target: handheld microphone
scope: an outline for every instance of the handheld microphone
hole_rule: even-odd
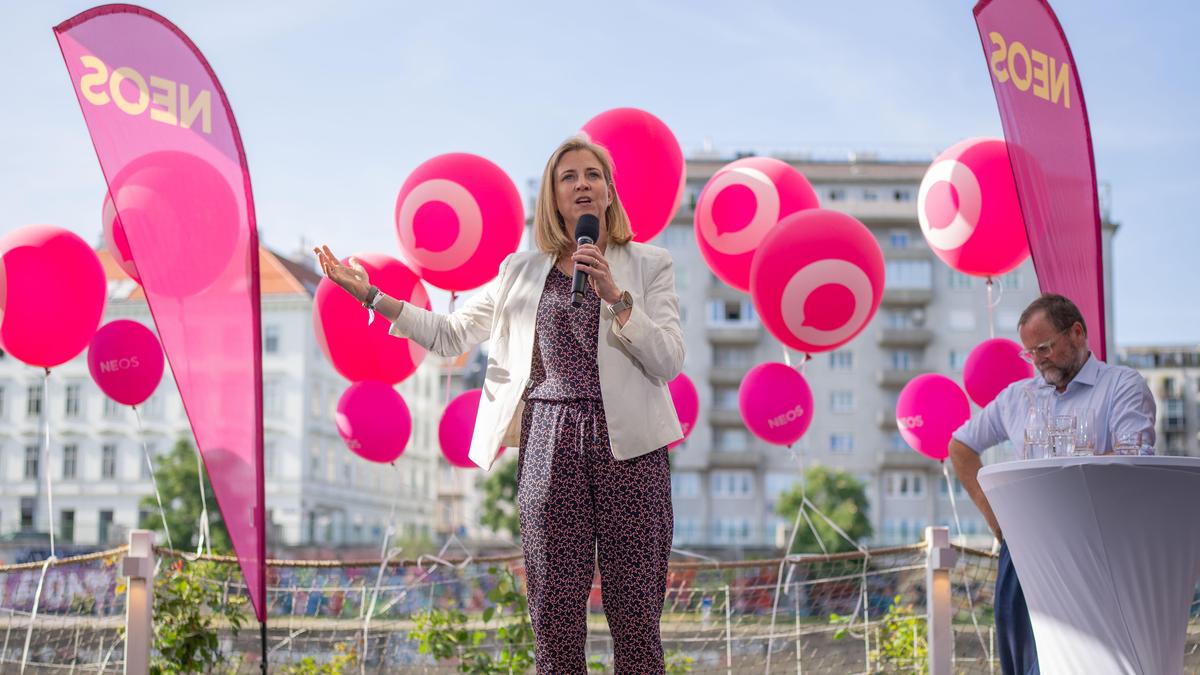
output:
[[[599,234],[599,221],[596,215],[584,214],[579,219],[575,228],[577,247],[586,244],[595,244]],[[577,307],[581,306],[586,285],[586,274],[577,263],[575,266],[572,284],[572,306]]]

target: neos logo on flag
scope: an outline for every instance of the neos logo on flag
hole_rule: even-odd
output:
[[[878,243],[865,225],[843,213],[821,209],[809,209],[784,218],[766,237],[755,254],[751,274],[751,294],[757,311],[767,329],[788,347],[809,353],[830,351],[853,339],[869,322],[881,302],[884,285],[884,259]]]
[[[193,96],[189,84],[154,75],[147,77],[132,67],[124,66],[113,68],[94,55],[82,55],[79,60],[85,70],[79,79],[78,86],[82,99],[93,105],[105,106],[111,103],[127,115],[138,116],[148,113],[150,120],[187,129],[191,129],[199,117],[201,132],[210,135],[212,131],[212,92],[202,88]]]
[[[420,165],[408,178],[400,189],[395,210],[396,230],[401,250],[423,280],[445,290],[462,291],[480,286],[495,277],[503,259],[517,249],[524,226],[524,214],[520,196],[515,186],[503,170],[483,157],[464,153],[452,153],[435,157]]]
[[[740,291],[750,291],[750,270],[754,253],[769,231],[776,226],[780,219],[798,211],[817,207],[819,203],[815,192],[806,178],[789,164],[776,159],[755,157],[741,159],[722,167],[704,187],[697,201],[695,216],[695,228],[698,245],[708,265],[719,278]]]
[[[1006,145],[1000,139],[977,138],[961,141],[939,155],[926,171],[919,189],[917,205],[919,223],[923,234],[935,254],[952,268],[966,274],[988,277],[1004,274],[1019,266],[1030,254]]]

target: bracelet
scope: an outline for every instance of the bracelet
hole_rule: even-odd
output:
[[[377,309],[380,303],[386,296],[382,291],[378,291],[369,304],[369,309]]]
[[[362,303],[362,308],[369,309],[373,308],[373,304],[379,294],[379,287],[370,284],[366,295]]]

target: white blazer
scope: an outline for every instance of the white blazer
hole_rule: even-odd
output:
[[[672,261],[666,249],[633,242],[623,245],[609,244],[604,254],[617,287],[632,294],[633,309],[623,328],[601,304],[597,358],[602,397],[613,455],[620,460],[632,459],[682,438],[682,431],[667,386],[683,369],[684,349]],[[456,356],[486,339],[490,341],[488,364],[469,454],[478,466],[490,469],[502,447],[519,447],[523,396],[530,382],[537,308],[554,258],[538,250],[512,253],[502,262],[498,276],[452,315],[439,315],[405,302],[389,333],[409,339],[442,356]]]

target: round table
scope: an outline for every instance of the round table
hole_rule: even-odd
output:
[[[1152,675],[1182,673],[1188,615],[1200,572],[1200,458],[1110,455],[1017,461],[983,467],[978,479],[997,517],[1017,571],[1032,620],[1042,674],[1081,673],[1093,675],[1129,673]]]

